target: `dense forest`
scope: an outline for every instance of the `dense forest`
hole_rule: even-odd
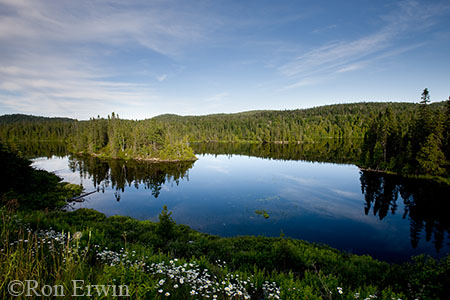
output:
[[[331,138],[339,139],[346,138],[363,138],[369,122],[382,111],[389,107],[405,121],[411,118],[418,105],[411,103],[356,103],[352,104],[341,104],[324,106],[307,109],[276,111],[254,111],[232,114],[218,114],[202,116],[192,116],[162,115],[152,119],[163,122],[170,132],[187,137],[191,141],[204,142],[219,141],[232,142],[240,141],[262,143],[298,143],[313,142],[318,139]],[[432,105],[432,109],[439,109],[443,104],[437,103]]]
[[[68,119],[54,119],[21,115],[7,115],[0,117],[0,137],[6,142],[11,143],[27,141],[64,141],[71,153],[85,153],[97,156],[113,158],[120,158],[149,159],[157,161],[168,161],[191,160],[196,159],[186,139],[170,136],[161,123],[153,120],[136,121],[120,119],[114,112],[107,119],[101,118],[92,118],[88,121],[79,121]]]
[[[111,158],[124,158],[149,159],[162,161],[195,159],[193,148],[199,153],[205,152],[193,142],[232,142],[237,153],[253,153],[255,147],[244,143],[259,144],[257,153],[267,152],[277,156],[277,144],[301,144],[306,152],[301,154],[293,146],[290,152],[301,159],[327,161],[322,154],[326,153],[337,158],[337,162],[355,163],[364,168],[407,174],[448,177],[450,156],[450,106],[449,101],[430,104],[429,93],[425,88],[421,103],[363,103],[328,105],[309,109],[276,111],[253,111],[231,114],[218,114],[199,116],[162,115],[149,119],[137,121],[121,119],[114,113],[106,118],[92,118],[88,121],[80,121],[68,119],[35,117],[23,115],[6,115],[0,117],[0,138],[8,142],[14,142],[40,140],[63,141],[71,153],[82,153]],[[364,139],[360,147],[355,147],[344,141],[350,139]],[[320,145],[321,154],[314,154],[308,144]],[[207,146],[217,153],[230,150],[214,150],[215,146]],[[220,143],[219,149],[224,147],[225,143]]]
[[[408,120],[403,119],[402,115],[396,114],[389,106],[384,112],[380,112],[376,118],[372,121],[365,135],[362,151],[361,165],[370,169],[388,171],[406,175],[421,175],[450,177],[450,98],[446,103],[445,108],[433,109],[430,104],[430,95],[426,88],[422,94],[421,101],[416,110]]]
[[[106,118],[93,118],[88,121],[81,121],[66,119],[54,119],[21,115],[8,115],[0,116],[0,137],[8,141],[55,140],[77,140],[73,137],[82,138],[92,150],[110,145],[118,150],[139,147],[143,140],[145,145],[164,143],[166,140],[172,142],[186,137],[190,142],[234,142],[238,141],[263,143],[268,142],[282,143],[287,142],[310,142],[320,138],[363,138],[371,120],[389,107],[403,122],[407,123],[413,118],[419,104],[411,103],[355,103],[323,106],[307,109],[276,111],[253,111],[231,114],[217,114],[201,116],[191,116],[161,115],[150,119],[138,121],[126,120],[121,119],[113,113]],[[443,108],[444,102],[428,105],[432,112]]]

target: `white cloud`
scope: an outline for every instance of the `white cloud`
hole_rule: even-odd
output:
[[[338,73],[343,73],[357,70],[361,69],[365,67],[365,63],[361,63],[363,62],[359,63],[356,63],[347,65],[336,71]]]
[[[160,82],[164,81],[167,77],[167,74],[163,74],[159,76],[158,75],[157,80]]]
[[[344,68],[348,65],[387,48],[389,45],[392,33],[388,31],[384,31],[350,42],[335,42],[310,51],[298,57],[292,61],[282,66],[280,70],[284,75],[289,77],[302,76],[310,76],[335,71]]]

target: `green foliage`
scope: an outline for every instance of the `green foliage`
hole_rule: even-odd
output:
[[[102,118],[93,118],[88,121],[80,121],[60,119],[47,119],[16,115],[0,117],[0,137],[6,141],[59,140],[66,142],[72,153],[85,153],[108,158],[170,160],[194,160],[195,156],[188,142],[241,142],[267,144],[291,144],[315,142],[325,139],[363,138],[368,129],[369,119],[390,107],[402,122],[407,122],[411,119],[417,104],[407,103],[356,103],[332,105],[300,110],[270,111],[252,111],[234,114],[218,114],[202,116],[189,116],[163,115],[142,121],[122,120],[114,113],[106,119]],[[431,110],[439,109],[443,104],[425,105],[432,106]],[[18,123],[14,119],[24,120]]]
[[[262,216],[266,219],[270,218],[269,217],[269,214],[264,210],[256,210],[255,213]]]
[[[414,257],[413,260],[405,265],[406,270],[409,275],[408,282],[411,290],[411,294],[414,298],[423,299],[444,299],[448,297],[448,294],[446,290],[450,285],[450,256],[448,256],[439,261],[424,255],[419,255],[421,256]]]
[[[5,148],[0,143],[0,164],[2,167],[0,171],[0,201],[5,203],[12,199],[16,199],[22,209],[37,209],[61,207],[66,205],[66,200],[79,195],[82,191],[82,187],[75,185],[69,185],[66,183],[60,183],[61,179],[57,176],[51,173],[41,170],[36,170],[31,167],[31,162],[16,155],[16,154]]]
[[[82,279],[92,284],[120,284],[129,286],[131,298],[166,298],[159,293],[159,289],[170,293],[172,297],[187,298],[195,287],[186,280],[179,282],[176,268],[207,270],[213,283],[217,280],[222,289],[230,283],[237,284],[237,277],[253,284],[245,287],[254,299],[270,299],[269,293],[278,290],[282,299],[351,299],[375,296],[380,299],[400,298],[405,299],[444,299],[450,271],[449,256],[439,261],[425,256],[420,256],[404,265],[391,265],[375,260],[370,257],[347,254],[328,247],[293,239],[253,237],[220,238],[199,233],[174,223],[166,206],[160,215],[160,224],[117,216],[108,218],[96,211],[83,209],[72,212],[53,211],[49,212],[37,211],[17,212],[7,206],[0,209],[2,221],[0,267],[4,271],[0,275],[0,284],[5,287],[10,280],[36,279],[41,284],[63,284],[69,288],[73,279]],[[168,244],[155,248],[155,241],[163,237]],[[5,297],[7,290],[0,288],[0,295]],[[36,253],[35,245],[42,245]],[[184,247],[184,252],[173,248]],[[218,299],[230,299],[224,295]],[[49,248],[48,240],[52,241]]]
[[[405,175],[413,174],[417,175],[450,177],[450,170],[448,160],[449,156],[447,146],[447,139],[449,135],[450,121],[449,115],[450,107],[448,102],[446,108],[439,106],[433,108],[429,105],[430,99],[429,91],[425,89],[422,94],[421,101],[416,111],[412,111],[408,117],[401,113],[395,113],[390,108],[373,119],[365,135],[360,162],[360,167],[393,172]]]
[[[186,138],[179,141],[166,143],[163,149],[159,153],[159,158],[162,160],[166,160],[170,161],[177,160],[182,161],[193,160],[195,159],[194,150],[190,147],[188,142]]]
[[[71,212],[55,211],[13,211],[15,199],[25,208],[51,208],[60,206],[66,196],[78,194],[81,190],[74,186],[60,183],[60,179],[52,174],[30,168],[30,163],[1,148],[0,156],[3,168],[1,191],[3,204],[1,211],[0,297],[7,298],[8,294],[4,288],[10,280],[36,279],[41,283],[69,285],[72,279],[84,279],[94,284],[108,284],[115,280],[121,284],[129,284],[132,299],[160,299],[164,297],[158,290],[159,281],[164,279],[164,292],[169,292],[173,297],[188,298],[192,286],[173,287],[177,283],[166,273],[156,273],[147,266],[163,263],[179,268],[188,263],[207,270],[221,282],[236,283],[236,274],[252,283],[252,297],[256,299],[269,298],[273,283],[281,288],[281,298],[286,299],[350,299],[376,296],[381,299],[403,298],[445,299],[449,284],[449,256],[439,261],[431,258],[419,257],[405,265],[391,265],[366,256],[348,254],[329,247],[286,238],[245,237],[221,238],[200,233],[185,226],[175,224],[168,209],[164,207],[157,223],[118,216],[109,217],[92,210],[81,209]],[[443,154],[447,158],[448,118],[437,117],[442,107],[428,105],[425,97],[421,112],[414,118],[415,104],[362,104],[340,105],[303,110],[277,112],[261,111],[227,115],[215,115],[196,117],[162,116],[150,120],[138,121],[121,120],[114,114],[106,119],[94,119],[83,122],[57,120],[51,121],[4,122],[0,127],[1,136],[7,140],[36,139],[58,139],[67,140],[72,151],[118,158],[130,158],[187,159],[192,153],[188,141],[248,141],[258,143],[267,155],[281,156],[275,143],[280,142],[296,143],[322,138],[365,137],[361,155],[364,165],[385,170],[419,170],[428,174],[443,174]],[[38,233],[53,228],[66,242],[59,244],[53,239],[52,250]],[[338,154],[339,148],[324,142],[323,153],[343,158],[347,150]],[[70,239],[60,232],[81,232],[82,239]],[[117,187],[126,182],[127,178],[117,171]],[[118,263],[109,259],[120,255],[131,261]],[[117,160],[117,170],[126,170],[127,162]],[[239,150],[251,154],[255,147],[248,144]],[[383,182],[383,195],[396,189]],[[314,158],[312,151],[306,151],[298,157]],[[97,162],[92,167],[105,171],[104,165]],[[349,147],[356,158],[359,150]],[[168,262],[175,257],[179,258],[179,263]],[[371,125],[367,122],[373,116],[377,116]],[[219,298],[226,299],[226,294],[221,294]],[[309,149],[306,142],[303,149]]]
[[[445,156],[441,148],[441,140],[432,132],[427,138],[420,150],[417,154],[417,158],[418,165],[421,173],[439,176],[445,174],[446,161]]]
[[[443,144],[444,154],[446,155],[446,159],[450,162],[450,96],[449,98],[446,102],[446,103],[443,120],[444,121],[443,128]]]
[[[323,106],[309,109],[276,111],[254,111],[232,114],[218,114],[202,116],[190,116],[164,115],[158,116],[152,119],[163,123],[172,136],[182,137],[187,136],[189,141],[204,142],[238,142],[271,143],[287,143],[312,142],[318,139],[331,138],[339,139],[344,138],[362,138],[373,115],[377,115],[381,111],[390,106],[395,114],[401,114],[404,119],[410,119],[412,113],[417,105],[410,103],[354,103]]]
[[[171,216],[172,212],[168,212],[167,206],[165,204],[162,211],[159,215],[159,223],[157,224],[155,232],[159,239],[165,243],[163,244],[167,244],[167,242],[173,240],[175,236],[175,223],[172,218]]]

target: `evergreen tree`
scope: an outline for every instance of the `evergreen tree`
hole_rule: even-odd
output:
[[[446,103],[444,116],[443,133],[443,144],[444,154],[446,155],[447,161],[449,161],[450,163],[450,96]]]
[[[446,161],[445,156],[441,149],[441,142],[439,138],[432,132],[427,138],[424,144],[417,155],[417,159],[420,170],[420,172],[424,174],[435,175],[439,176],[444,174],[445,170]]]
[[[415,130],[413,134],[413,150],[416,154],[420,149],[421,145],[424,143],[427,138],[433,131],[433,124],[431,112],[429,107],[430,97],[429,92],[427,88],[425,88],[422,94],[420,104],[418,117]]]

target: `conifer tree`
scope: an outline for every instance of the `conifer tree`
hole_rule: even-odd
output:
[[[439,176],[445,174],[445,166],[446,162],[444,154],[441,149],[441,143],[440,139],[435,135],[437,134],[431,133],[427,138],[425,142],[417,155],[417,159],[420,170],[421,173],[429,175],[435,175]]]

